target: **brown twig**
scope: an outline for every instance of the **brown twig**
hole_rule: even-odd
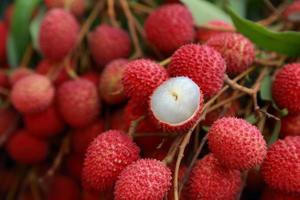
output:
[[[20,66],[21,65],[23,67],[27,67],[30,61],[33,54],[33,50],[32,45],[28,45],[26,48],[25,52],[22,58]]]
[[[257,58],[255,59],[255,63],[262,66],[273,67],[278,67],[282,65],[283,64],[285,59],[286,59],[286,56],[282,56],[277,60],[272,59],[274,58],[270,59],[261,59]]]
[[[131,138],[133,138],[135,132],[137,127],[141,121],[145,119],[145,116],[142,116],[137,119],[132,121],[131,122],[128,132],[128,136]]]
[[[167,154],[167,156],[161,161],[167,165],[173,162],[173,160],[177,152],[179,144],[180,144],[183,138],[183,134],[180,135],[179,134],[173,142]]]
[[[164,61],[159,62],[160,65],[164,66],[168,65],[171,61],[171,57],[169,57],[163,60]]]
[[[115,8],[114,9],[115,0],[108,0],[108,13],[111,23],[114,27],[119,27],[119,25],[116,19]]]
[[[146,5],[136,2],[130,2],[130,6],[134,9],[138,11],[140,11],[148,14],[152,13],[154,9]]]
[[[19,123],[20,117],[21,116],[16,116],[15,118],[9,126],[5,131],[1,133],[0,140],[0,148],[3,144],[4,146],[4,144],[9,137],[17,128]]]
[[[217,109],[237,99],[244,96],[246,94],[244,93],[239,93],[235,95],[234,95],[229,98],[226,99],[219,102],[213,106],[210,107],[207,112],[210,113],[208,112],[212,112],[212,111]]]
[[[229,32],[234,32],[237,31],[233,28],[229,29],[231,28],[225,28],[212,25],[207,24],[203,24],[199,27],[203,28],[216,31]]]
[[[149,137],[154,136],[169,137],[176,137],[177,135],[173,133],[159,132],[155,132],[151,133],[147,132],[148,133],[135,133],[133,134],[133,138],[140,137]]]

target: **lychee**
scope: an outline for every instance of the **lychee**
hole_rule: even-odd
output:
[[[77,154],[73,153],[67,157],[65,162],[66,170],[70,176],[78,180],[81,180],[81,177],[83,165],[84,159],[84,155],[80,154]]]
[[[114,192],[115,200],[154,200],[163,199],[166,194],[170,190],[172,177],[170,169],[166,166],[160,161],[153,159],[141,159],[127,166],[121,173],[116,183]]]
[[[222,33],[212,37],[205,44],[213,48],[219,52],[225,60],[226,64],[226,72],[229,74],[234,74],[232,75],[238,74],[242,72],[248,68],[254,61],[255,57],[255,50],[254,46],[251,41],[242,35],[237,33]]]
[[[0,21],[0,63],[2,63],[6,61],[6,44],[8,32],[8,28],[6,24],[4,22]]]
[[[34,74],[26,77],[16,82],[13,87],[11,93],[11,99],[14,106],[17,110],[23,113],[28,114],[36,113],[41,112],[47,109],[51,104],[53,100],[55,90],[50,81],[47,77],[40,75]]]
[[[16,121],[18,117],[17,113],[13,110],[8,108],[1,108],[0,111],[0,136],[8,131],[15,131],[11,127],[16,125]]]
[[[94,121],[97,117],[100,111],[100,104],[96,86],[91,82],[87,80],[78,78],[78,79],[67,81],[60,86],[58,90],[57,97],[59,109],[64,119],[67,123],[73,127],[83,127],[88,125]]]
[[[299,22],[300,20],[300,1],[298,0],[294,0],[290,5],[286,7],[282,14],[283,18],[286,20],[293,22]]]
[[[153,11],[148,17],[145,22],[144,29],[146,34],[147,40],[159,50],[164,53],[171,53],[178,48],[183,45],[192,42],[194,38],[194,27],[192,14],[190,12],[186,7],[180,4],[167,4],[169,5],[164,5]]]
[[[80,189],[76,182],[72,179],[69,177],[60,175],[56,175],[53,179],[51,184],[50,184],[48,193],[47,200],[80,200]]]
[[[288,115],[282,118],[281,121],[281,132],[280,132],[282,136],[286,137],[287,136],[300,136],[300,114],[296,114],[294,115]]]
[[[9,79],[9,78],[5,70],[0,70],[0,87],[3,88],[8,88],[10,86]]]
[[[119,28],[118,28],[103,24],[103,25],[98,26],[95,30],[88,35],[89,47],[91,51],[93,58],[98,65],[103,66],[115,59],[122,58],[126,58],[130,55],[131,51],[131,43],[130,38],[127,32]]]
[[[81,79],[82,78],[90,81],[96,85],[96,87],[99,87],[99,83],[100,81],[99,74],[95,71],[92,70],[88,71],[85,73],[81,75]]]
[[[79,25],[75,18],[68,12],[62,9],[53,9],[48,11],[41,24],[39,35],[39,43],[40,49],[44,57],[53,61],[60,61],[74,48],[79,30]]]
[[[28,68],[22,67],[20,67],[12,71],[9,77],[9,81],[11,86],[12,86],[19,80],[23,79],[23,78],[28,76],[34,74],[33,70],[32,70]]]
[[[299,102],[300,96],[300,63],[293,63],[291,64],[287,64],[276,73],[272,87],[272,94],[275,101],[277,105],[281,108],[287,108],[290,114],[291,113],[295,113],[300,112],[300,100]]]
[[[287,192],[295,192],[300,193],[300,136],[289,136],[282,140],[279,140],[272,145],[269,149],[266,157],[261,167],[261,171],[264,179],[268,185],[272,188],[281,190]]]
[[[191,172],[187,187],[187,194],[190,200],[196,200],[200,199],[213,200],[218,199],[235,200],[238,194],[242,188],[242,183],[240,171],[231,169],[223,168],[217,159],[212,154],[208,154],[201,160],[197,161]]]
[[[85,0],[71,0],[73,1],[65,0],[44,0],[45,4],[49,9],[58,8],[64,8],[66,4],[70,3],[70,10],[75,16],[80,17],[83,15],[85,10],[86,4]]]
[[[217,51],[210,47],[203,45],[193,44],[189,44],[183,46],[177,50],[175,52],[172,56],[170,65],[168,67],[168,71],[171,76],[186,76],[192,79],[201,89],[205,97],[210,97],[216,93],[220,90],[223,84],[223,80],[226,68],[226,63],[222,57]]]
[[[265,188],[261,197],[260,200],[299,200],[300,198],[300,194],[294,193],[288,193],[277,190],[272,189],[267,187],[268,188]]]
[[[98,191],[103,191],[112,187],[117,179],[120,173],[125,167],[138,159],[140,150],[124,132],[116,130],[110,130],[102,133],[94,139],[87,149],[86,157],[84,163],[82,178],[84,188],[89,190]]]
[[[260,131],[254,126],[249,123],[243,119],[241,119],[230,117],[224,117],[214,122],[209,131],[208,136],[208,141],[209,147],[212,152],[217,159],[219,159],[220,163],[226,167],[232,169],[244,170],[249,169],[261,164],[266,155],[267,150],[266,143]]]

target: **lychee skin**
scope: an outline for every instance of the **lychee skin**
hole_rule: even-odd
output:
[[[5,88],[9,88],[10,84],[9,83],[9,76],[8,78],[7,74],[5,70],[0,70],[0,87]]]
[[[71,14],[67,12],[62,9],[53,9],[48,11],[46,15],[41,24],[39,35],[39,43],[40,49],[44,57],[53,61],[59,61],[63,59],[73,48],[75,44],[79,30],[79,25],[75,18]]]
[[[30,69],[22,67],[16,69],[10,74],[9,81],[11,86],[12,86],[19,80],[23,79],[23,78],[33,74],[35,73]]]
[[[6,60],[6,44],[8,32],[8,28],[6,24],[4,22],[0,21],[0,63],[5,62]]]
[[[154,200],[163,199],[169,190],[171,186],[171,182],[172,178],[170,169],[161,162],[157,160],[153,159],[141,159],[131,164],[124,169],[121,173],[116,183],[114,192],[115,200],[129,200],[127,199],[136,200]]]
[[[63,118],[67,123],[73,127],[82,127],[86,126],[95,121],[100,111],[100,104],[96,86],[91,82],[87,80],[78,78],[78,79],[67,81],[65,82],[59,87],[57,95],[58,104],[60,113],[61,113]]]
[[[244,170],[249,169],[261,164],[266,155],[267,151],[266,143],[260,131],[254,126],[249,123],[243,119],[241,119],[230,117],[224,117],[214,122],[209,131],[208,136],[208,143],[210,149],[217,159],[219,159],[220,163],[226,167],[232,169]]]
[[[285,20],[294,22],[295,21],[299,21],[300,19],[299,20],[300,5],[300,1],[298,0],[294,0],[296,1],[292,1],[294,2],[292,3],[286,8],[282,14],[282,15]]]
[[[67,157],[65,161],[66,170],[70,176],[78,180],[81,180],[82,169],[83,167],[84,158],[84,154],[77,154],[73,153]]]
[[[265,188],[263,193],[260,199],[261,200],[299,200],[300,198],[300,194],[296,193],[288,193],[277,190],[274,190],[270,188]]]
[[[119,28],[117,28],[107,25],[99,25],[93,32],[89,33],[88,37],[89,47],[91,51],[93,58],[98,65],[103,66],[105,65],[113,60],[120,58],[126,58],[130,55],[131,49],[131,43],[130,38],[127,32]]]
[[[210,38],[205,44],[213,48],[219,52],[225,60],[226,64],[226,72],[229,74],[234,74],[232,75],[238,74],[244,71],[254,62],[255,56],[255,50],[254,46],[251,41],[242,35],[237,33],[222,33]]]
[[[82,176],[83,185],[85,189],[99,192],[112,188],[120,173],[125,167],[138,159],[140,150],[138,146],[132,142],[132,141],[124,132],[116,130],[110,130],[100,134],[100,135],[96,137],[88,147],[84,164]]]
[[[266,157],[261,167],[261,171],[264,179],[269,186],[275,189],[278,189],[287,192],[293,192],[300,193],[300,136],[289,136],[282,140],[279,140],[272,145],[269,149]]]
[[[14,126],[18,117],[17,112],[11,109],[5,108],[1,108],[0,111],[0,138],[1,136],[1,135],[7,133],[5,132],[10,130],[10,127]]]
[[[80,200],[80,189],[76,182],[72,179],[70,177],[58,175],[54,177],[52,181],[53,181],[49,188],[47,200]]]
[[[44,141],[36,138],[28,133],[28,131],[24,130],[19,130],[12,136],[8,142],[7,146],[7,150],[10,156],[16,161],[23,164],[34,164],[38,163],[42,161],[46,158],[48,151],[48,144]]]
[[[41,75],[34,74],[26,77],[16,82],[13,87],[11,94],[11,99],[14,106],[17,110],[23,113],[28,114],[36,113],[41,112],[47,109],[51,104],[53,100],[55,91],[52,85],[50,80],[46,77]]]
[[[122,81],[123,73],[124,75],[125,66],[128,62],[127,60],[123,59],[118,59],[109,63],[104,69],[101,75],[99,88],[100,94],[102,98],[106,103],[111,104],[117,104],[123,102],[126,98],[123,87]]]
[[[210,97],[216,93],[220,90],[223,84],[223,80],[226,68],[226,64],[224,60],[220,54],[215,50],[209,46],[194,44],[189,44],[183,46],[177,50],[175,52],[172,56],[170,65],[168,67],[168,71],[171,77],[182,76],[186,76],[192,79],[201,89],[205,97]]]
[[[281,135],[285,137],[286,136],[300,136],[300,114],[296,114],[294,115],[288,115],[282,118],[281,121]]]
[[[146,34],[147,40],[159,50],[164,53],[171,53],[178,48],[183,45],[192,42],[194,38],[194,27],[192,14],[190,12],[186,7],[180,4],[171,4],[165,5],[160,7],[152,12],[148,17],[145,22],[144,29]]]
[[[272,87],[272,94],[275,101],[277,105],[281,108],[287,108],[290,114],[291,113],[296,113],[300,112],[300,100],[299,102],[300,96],[300,63],[291,63],[293,64],[288,64],[279,70],[275,76],[274,81]]]
[[[148,102],[150,96],[156,87],[158,87],[163,81],[167,80],[168,76],[167,71],[163,67],[151,60],[143,59],[139,59],[130,62],[126,64],[125,69],[122,80],[122,85],[123,83],[125,93],[128,97],[133,98],[142,102]]]
[[[187,186],[187,194],[190,200],[196,200],[200,199],[211,200],[219,199],[234,200],[236,199],[238,194],[242,188],[242,181],[240,172],[237,170],[223,168],[217,159],[212,154],[208,154],[201,160],[197,161],[191,172],[189,180]]]
[[[73,14],[78,17],[81,17],[84,13],[86,5],[85,0],[73,0],[73,2],[71,2],[71,6],[70,9],[72,13]],[[44,0],[45,5],[50,9],[57,8],[64,8],[65,5],[68,0]]]

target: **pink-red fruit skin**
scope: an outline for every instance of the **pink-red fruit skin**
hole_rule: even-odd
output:
[[[84,79],[79,78],[77,79],[64,82],[59,88],[57,95],[59,110],[63,118],[67,123],[73,127],[82,127],[86,126],[95,121],[100,111],[100,104],[96,86],[91,82]]]
[[[251,41],[250,42],[247,38],[240,34],[236,33],[222,33],[212,37],[205,44],[213,48],[219,52],[225,60],[226,62],[226,72],[229,74],[238,74],[244,71],[254,62],[255,56],[255,50],[254,46]]]
[[[11,100],[15,108],[20,112],[27,114],[29,114],[41,112],[47,109],[53,101],[55,89],[52,85],[50,80],[46,77],[41,75],[34,74],[26,77],[20,80],[15,83],[11,92]]]
[[[296,114],[294,115],[288,115],[282,118],[281,121],[281,136],[285,137],[286,136],[300,136],[300,114]]]
[[[129,62],[127,65],[126,63],[125,69],[122,80],[122,83],[124,87],[125,94],[129,97],[138,100],[142,103],[144,102],[148,102],[150,96],[156,87],[158,87],[163,81],[167,80],[168,76],[167,71],[163,67],[151,60],[143,59],[140,59]]]
[[[142,159],[133,163],[125,168],[121,173],[116,183],[114,192],[115,200],[158,200],[163,199],[169,190],[171,186],[171,180],[172,178],[170,169],[161,162],[157,160],[153,159]]]
[[[233,31],[234,29],[234,27],[232,25],[220,20],[214,20],[206,23],[206,26],[212,27],[214,28],[221,29],[223,30],[213,30],[203,27],[199,27],[197,31],[196,36],[197,40],[201,42],[205,42],[212,37],[227,31]]]
[[[299,200],[300,198],[300,194],[298,193],[290,193],[284,192],[277,190],[272,189],[267,187],[268,188],[265,188],[261,196],[260,200]]]
[[[148,17],[145,22],[145,26],[144,27],[147,39],[149,43],[155,46],[159,50],[164,53],[171,53],[178,48],[183,45],[192,42],[194,38],[194,33],[193,18],[189,10],[184,6],[180,4],[171,4],[165,5],[160,7],[152,12]]]
[[[4,22],[0,21],[0,63],[2,63],[6,61],[6,44],[8,32],[8,28],[6,24]]]
[[[44,57],[50,60],[55,61],[59,61],[63,59],[73,48],[76,42],[77,37],[79,30],[79,25],[75,18],[68,12],[62,9],[53,9],[48,11],[41,24],[39,35],[39,46],[42,53]]]
[[[300,96],[300,63],[293,63],[291,64],[287,64],[276,73],[272,87],[272,94],[275,101],[277,105],[281,108],[287,108],[290,114],[291,113],[296,113],[300,112],[300,100],[299,102]]]
[[[280,190],[287,192],[293,192],[300,193],[300,136],[289,136],[282,140],[279,140],[272,145],[269,149],[266,157],[261,167],[261,171],[264,179],[267,184],[272,188]]]
[[[218,199],[223,200],[233,200],[237,199],[238,194],[242,188],[242,184],[241,175],[239,171],[230,169],[223,168],[217,159],[212,154],[208,154],[201,160],[197,161],[191,172],[189,180],[187,186],[187,194],[190,200],[198,200],[202,199],[209,200],[214,200]]]
[[[221,88],[223,84],[223,80],[226,68],[226,63],[222,57],[217,51],[210,47],[203,45],[193,44],[189,44],[181,47],[172,55],[170,64],[168,67],[168,71],[171,77],[178,76],[186,76],[192,79],[201,89],[205,97],[209,97],[213,95],[218,92]]]
[[[230,117],[224,117],[214,122],[209,131],[208,136],[208,141],[209,147],[212,152],[215,156],[219,160],[221,164],[228,168],[234,169],[243,170],[249,169],[261,164],[266,155],[267,151],[266,143],[260,131],[254,126],[249,123],[243,119],[241,119]]]
[[[22,79],[28,76],[33,74],[34,72],[30,69],[22,67],[20,67],[16,69],[10,74],[9,81],[11,86],[13,86],[17,81]]]
[[[121,171],[127,166],[138,159],[140,150],[138,146],[122,131],[114,130],[110,130],[102,133],[94,139],[87,149],[86,156],[84,162],[82,177],[83,185],[85,189],[98,192],[106,190],[112,187],[117,179]]]
[[[93,58],[98,65],[103,66],[115,59],[122,58],[126,58],[130,55],[131,49],[131,45],[130,38],[127,32],[119,28],[117,28],[107,25],[104,24],[99,26],[92,32],[88,35],[89,46]]]

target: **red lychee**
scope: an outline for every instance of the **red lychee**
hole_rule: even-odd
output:
[[[273,190],[273,189],[266,187],[268,188],[265,188],[263,193],[260,199],[261,200],[299,200],[300,198],[300,194],[294,193],[288,193],[277,190]]]
[[[8,88],[10,86],[9,79],[9,78],[5,70],[0,70],[0,87],[3,88]]]
[[[0,21],[0,63],[2,63],[6,61],[6,46],[7,36],[8,28],[6,24],[4,22]]]
[[[65,176],[58,175],[54,177],[51,184],[50,184],[48,193],[47,200],[80,200],[80,189],[76,182],[69,177]]]
[[[284,19],[292,22],[299,22],[300,20],[300,2],[299,0],[295,0],[283,11],[282,15]]]
[[[96,71],[90,70],[92,71],[89,71],[81,75],[81,78],[85,79],[90,81],[96,85],[96,87],[99,87],[100,77],[99,79],[99,75]]]
[[[1,108],[0,111],[0,138],[2,134],[10,133],[14,131],[14,126],[15,128],[17,124],[16,124],[18,117],[17,113],[13,110],[8,108]]]
[[[296,114],[294,115],[288,115],[282,118],[281,121],[281,135],[285,137],[288,136],[300,136],[300,114]]]
[[[45,5],[50,9],[55,8],[65,8],[63,7],[67,4],[69,4],[70,8],[70,10],[75,16],[80,17],[83,15],[86,7],[86,3],[85,0],[71,0],[73,1],[65,0],[44,0]]]
[[[139,158],[139,149],[125,133],[121,131],[115,130],[110,130],[102,133],[94,139],[87,149],[86,157],[84,161],[84,165],[83,169],[82,178],[84,188],[95,191],[103,191],[112,187],[117,179],[121,171],[128,165],[135,161]]]
[[[62,9],[53,9],[48,11],[41,24],[39,35],[39,43],[40,49],[44,57],[50,60],[55,61],[59,61],[63,59],[73,48],[76,42],[77,36],[79,31],[79,27],[78,23],[74,17],[68,12]]]
[[[66,160],[65,167],[66,165],[66,170],[70,176],[78,180],[81,180],[81,177],[83,165],[84,159],[84,155],[80,154],[75,154],[73,153],[67,157]]]
[[[103,66],[115,59],[122,58],[126,58],[130,55],[131,49],[131,45],[130,38],[127,32],[119,28],[112,27],[104,24],[97,27],[94,31],[90,33],[88,37],[89,43],[89,47],[91,51],[93,58],[97,64]]]
[[[173,54],[171,58],[171,62],[168,68],[168,71],[171,76],[186,76],[192,79],[201,89],[205,97],[209,97],[213,95],[218,92],[221,88],[223,84],[223,80],[226,68],[226,63],[222,57],[217,51],[210,47],[203,45],[192,44],[188,44],[181,47]]]
[[[153,11],[148,17],[145,22],[144,28],[146,34],[147,40],[159,50],[164,53],[171,53],[178,48],[183,45],[192,42],[194,38],[194,27],[192,14],[190,12],[186,7],[180,4],[167,4],[169,5],[164,5]]]
[[[22,79],[30,75],[34,74],[33,70],[27,68],[21,67],[20,67],[16,69],[12,71],[12,72],[9,77],[9,81],[11,86],[13,86],[17,81]]]

